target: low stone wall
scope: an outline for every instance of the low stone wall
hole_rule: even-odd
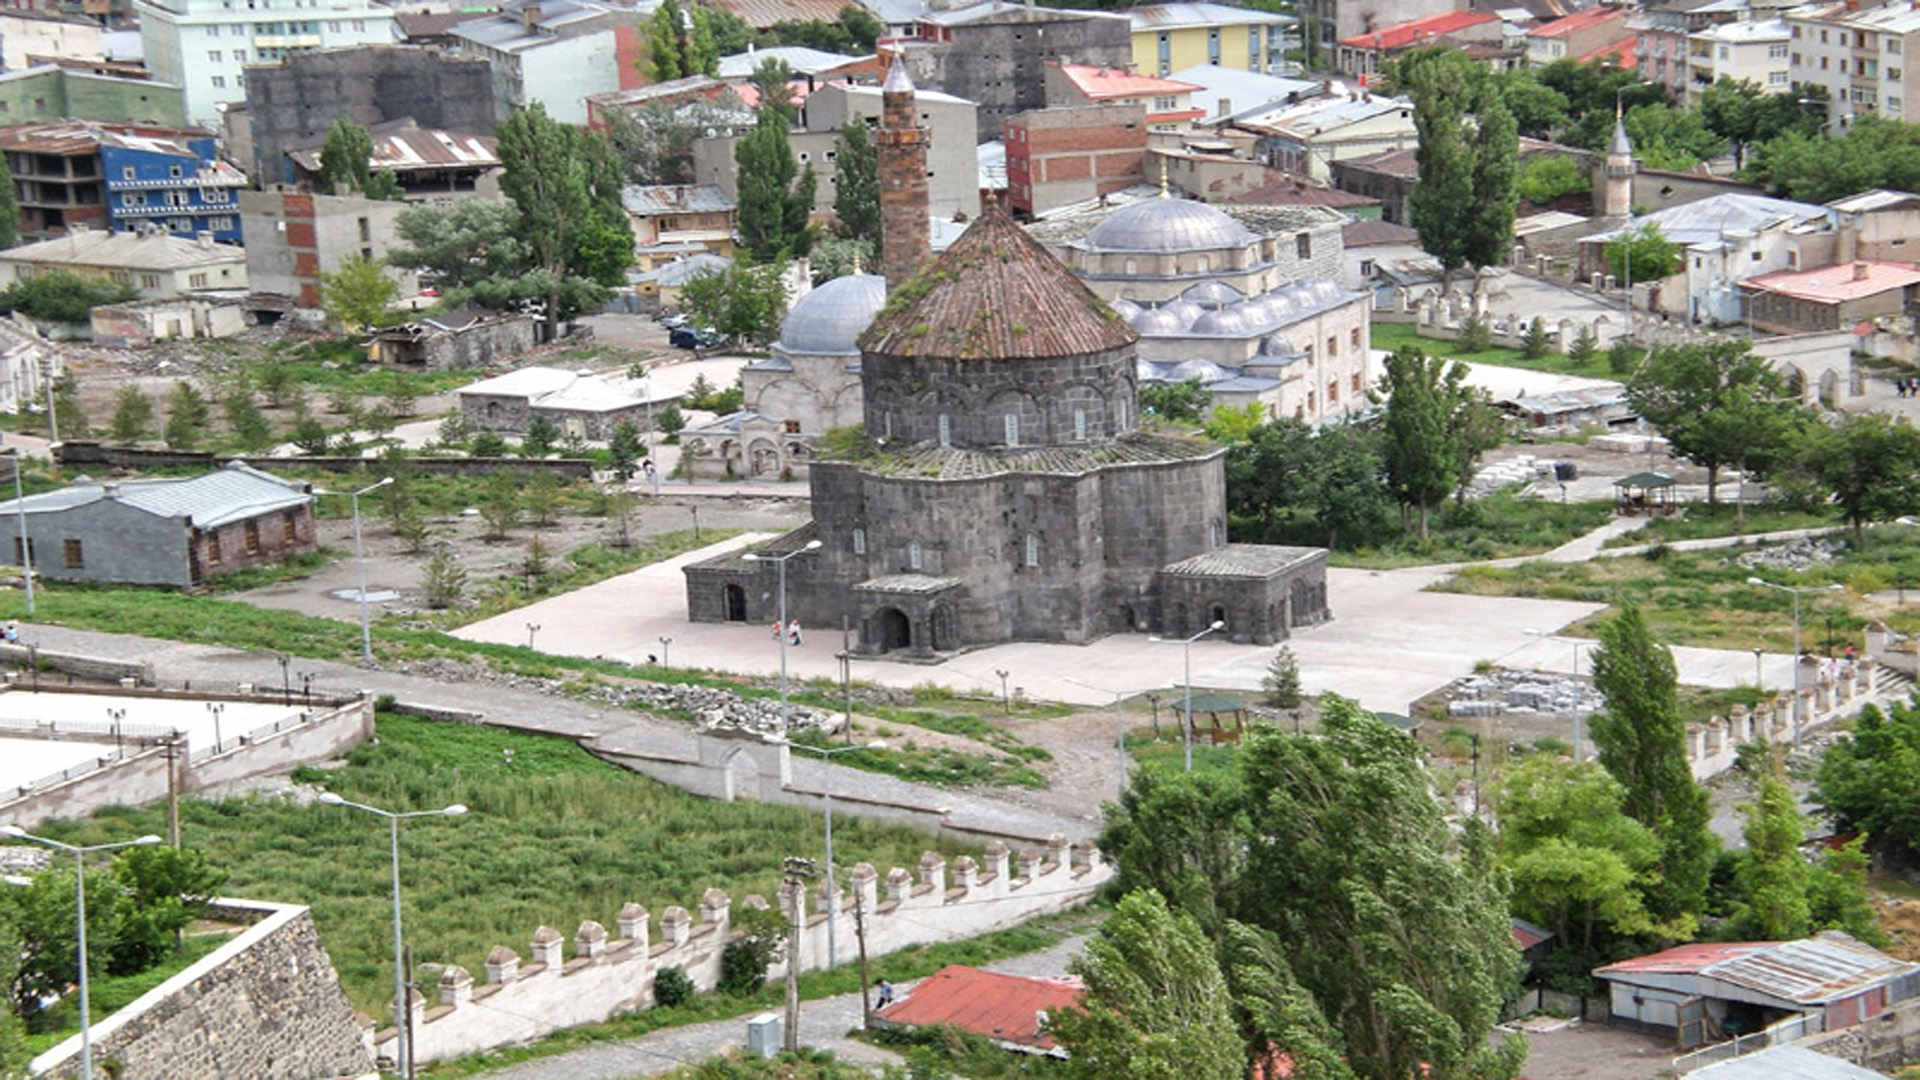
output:
[[[1786,690],[1751,712],[1738,705],[1725,717],[1716,716],[1703,724],[1687,725],[1687,754],[1693,777],[1702,782],[1735,767],[1739,745],[1754,741],[1782,743],[1792,740],[1794,695]],[[1828,725],[1857,710],[1858,702],[1874,692],[1873,664],[1857,662],[1824,662],[1814,657],[1802,657],[1799,702],[1802,734]]]
[[[1866,1068],[1889,1074],[1920,1059],[1920,999],[1910,999],[1895,1004],[1879,1015],[1854,1026],[1805,1038],[1798,1044],[1830,1056],[1843,1059]]]
[[[441,974],[437,1006],[414,999],[415,1061],[431,1061],[530,1040],[560,1028],[599,1021],[653,1004],[653,978],[662,967],[681,966],[701,990],[711,990],[720,976],[720,951],[731,935],[731,899],[712,888],[701,897],[698,923],[684,907],[670,907],[659,915],[660,941],[650,939],[648,911],[631,902],[617,914],[617,940],[597,921],[582,922],[574,935],[571,960],[560,932],[546,925],[533,931],[527,963],[507,945],[496,946],[488,956],[482,986],[462,967],[450,966]],[[882,879],[872,866],[861,862],[847,871],[837,905],[828,905],[824,881],[815,897],[791,892],[782,898],[782,909],[803,923],[795,961],[806,971],[826,967],[830,940],[841,964],[858,958],[855,911],[862,915],[869,958],[919,944],[966,939],[1077,905],[1090,897],[1113,873],[1089,843],[1073,844],[1056,835],[1044,845],[1015,853],[1003,842],[988,843],[981,861],[965,855],[950,864],[934,851],[922,856],[917,875],[896,867]],[[375,1037],[383,1058],[392,1056],[393,1031]],[[748,896],[742,902],[749,907],[767,907],[762,897]]]
[[[24,672],[23,681],[30,681],[36,668],[41,672],[50,671],[97,683],[118,684],[132,678],[136,686],[152,687],[155,683],[152,664],[148,662],[45,649],[32,645],[0,644],[0,666]]]
[[[94,442],[68,441],[54,446],[55,459],[63,466],[123,469],[141,471],[163,468],[197,467],[213,470],[229,459],[212,453],[109,446]],[[593,465],[589,459],[528,459],[524,458],[408,457],[406,466],[410,471],[443,474],[470,474],[510,470],[548,472],[567,479],[590,479]],[[244,457],[236,459],[269,472],[293,468],[314,469],[343,473],[380,470],[382,464],[376,459],[356,457],[305,456],[288,458]]]
[[[283,1080],[368,1076],[374,1071],[359,1019],[350,1008],[306,907],[224,899],[215,906],[217,917],[253,922],[242,934],[91,1028],[96,1074],[155,1080],[204,1080],[214,1077]],[[79,1074],[80,1039],[78,1034],[32,1060],[31,1072],[38,1077],[73,1077]]]

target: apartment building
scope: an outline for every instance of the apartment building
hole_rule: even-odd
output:
[[[1826,90],[1829,122],[1841,130],[1856,116],[1878,111],[1892,119],[1907,120],[1914,107],[1907,103],[1912,96],[1905,88],[1910,73],[1920,68],[1920,12],[1905,0],[1879,7],[1863,7],[1856,0],[1811,4],[1791,9],[1783,15],[1789,32],[1789,86],[1818,86]]]
[[[1782,18],[1731,22],[1710,27],[1689,36],[1688,72],[1684,100],[1688,107],[1697,106],[1705,89],[1722,78],[1753,83],[1769,93],[1787,92],[1791,86],[1789,29]]]
[[[1750,12],[1750,0],[1668,0],[1644,8],[1628,18],[1628,26],[1636,35],[1636,69],[1646,80],[1663,86],[1674,99],[1682,99],[1687,91],[1689,72],[1688,55],[1691,35],[1717,25],[1747,19]]]
[[[338,0],[323,9],[313,0],[137,0],[143,55],[156,80],[183,87],[189,122],[218,128],[224,108],[246,98],[246,66],[274,62],[295,53],[345,46],[395,41],[394,10],[371,0]]]

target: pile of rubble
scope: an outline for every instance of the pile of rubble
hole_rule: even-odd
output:
[[[612,704],[657,711],[675,711],[691,715],[701,731],[741,730],[773,735],[783,731],[781,703],[777,699],[746,697],[734,691],[690,684],[649,683],[623,687],[605,687],[597,690],[595,696]],[[813,730],[828,734],[840,732],[846,724],[845,713],[825,712],[797,704],[788,704],[789,730]]]
[[[1568,676],[1532,671],[1500,669],[1462,679],[1452,689],[1448,707],[1449,715],[1457,717],[1480,717],[1523,714],[1590,714],[1604,707],[1604,700],[1589,682]]]
[[[1746,569],[1764,569],[1800,572],[1816,567],[1831,565],[1846,548],[1846,541],[1836,538],[1804,537],[1781,544],[1763,547],[1743,552],[1733,559],[1736,564]]]

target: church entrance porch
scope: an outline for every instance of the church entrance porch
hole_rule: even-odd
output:
[[[1220,635],[1234,642],[1269,645],[1287,638],[1293,627],[1322,623],[1331,617],[1327,608],[1324,549],[1232,544],[1221,549],[1164,567],[1155,577],[1161,608],[1160,632],[1170,637],[1189,637],[1216,622],[1224,625]]]
[[[870,655],[882,654],[906,658],[925,658],[959,649],[953,614],[955,602],[960,598],[961,580],[954,578],[912,574],[901,574],[866,580],[853,586],[854,600],[858,610],[859,642],[856,651]]]

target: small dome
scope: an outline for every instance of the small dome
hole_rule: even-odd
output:
[[[1171,312],[1182,320],[1183,325],[1191,325],[1193,321],[1206,313],[1207,309],[1191,301],[1183,299],[1178,299],[1161,305],[1160,309]]]
[[[1134,316],[1138,314],[1142,309],[1139,304],[1127,299],[1120,299],[1111,302],[1110,306],[1121,318],[1131,324]]]
[[[1085,244],[1094,251],[1165,253],[1247,248],[1256,238],[1236,220],[1214,207],[1186,199],[1156,198],[1135,203],[1117,210],[1087,234]]]
[[[1241,302],[1245,295],[1238,289],[1224,282],[1215,280],[1203,282],[1191,286],[1181,293],[1181,299],[1189,301],[1205,306],[1217,308]]]
[[[1263,356],[1278,357],[1292,357],[1302,355],[1299,349],[1285,337],[1278,335],[1274,335],[1263,340],[1259,349],[1259,354]]]
[[[1159,368],[1153,361],[1139,357],[1136,361],[1136,375],[1137,379],[1144,382],[1157,381],[1162,379]]]
[[[1180,382],[1197,379],[1204,385],[1218,381],[1225,377],[1226,373],[1218,364],[1202,359],[1190,359],[1177,364],[1170,373],[1171,381]]]
[[[1297,301],[1284,293],[1271,293],[1261,297],[1258,302],[1276,322],[1291,319],[1300,312]]]
[[[792,307],[782,324],[778,347],[789,353],[820,355],[852,355],[860,352],[855,341],[868,327],[886,300],[886,279],[877,275],[852,275],[834,279],[814,289]]]
[[[1249,335],[1266,322],[1244,305],[1237,305],[1204,314],[1192,324],[1192,334],[1211,336],[1233,336],[1244,337]]]
[[[1183,333],[1192,322],[1192,318],[1182,318],[1180,314],[1163,307],[1163,308],[1143,310],[1127,321],[1140,336],[1159,336]]]

